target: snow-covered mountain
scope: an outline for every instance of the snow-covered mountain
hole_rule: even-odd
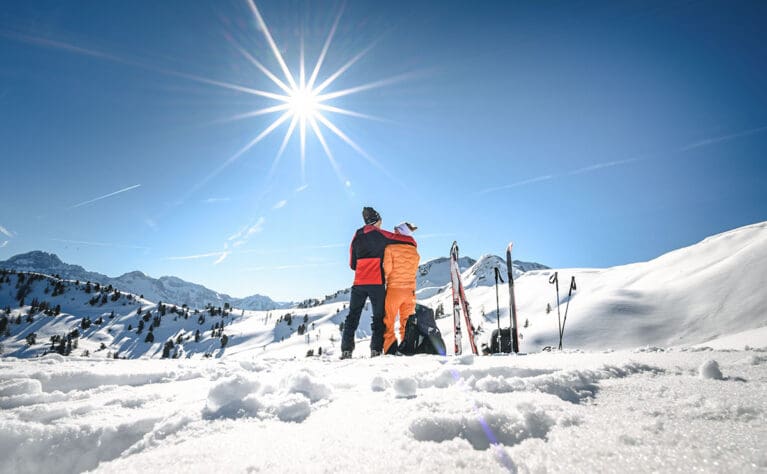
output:
[[[305,472],[319,466],[337,472],[364,470],[388,458],[387,470],[471,472],[763,472],[767,466],[763,447],[766,430],[767,348],[767,222],[730,231],[649,261],[605,269],[542,269],[519,273],[516,285],[524,355],[492,357],[465,355],[367,358],[370,314],[366,309],[357,334],[357,347],[352,360],[338,361],[339,329],[349,310],[342,290],[331,297],[337,301],[300,309],[264,311],[193,311],[155,303],[107,288],[49,277],[0,271],[0,448],[0,473],[71,472],[149,472],[171,459],[183,459],[191,472],[213,472],[224,464],[228,470]],[[492,269],[504,262],[487,255],[467,267],[463,274],[479,344],[486,343],[496,322]],[[565,290],[571,275],[579,282],[568,313],[564,351],[539,351],[557,343],[558,331],[555,289],[547,280],[556,271]],[[445,341],[452,341],[451,317],[437,320]],[[421,301],[433,307],[444,302],[449,290]],[[509,315],[504,291],[500,315],[505,326]],[[569,298],[561,291],[562,312]],[[159,360],[165,354],[182,360]],[[134,360],[108,360],[116,355]]]
[[[459,257],[459,268],[466,274],[463,278],[464,288],[493,285],[495,281],[495,273],[494,268],[498,267],[504,280],[506,279],[507,266],[505,258],[489,254],[482,256],[478,261],[468,257]],[[417,294],[420,300],[445,291],[450,282],[450,260],[446,256],[425,263],[420,266],[417,278]],[[515,279],[525,272],[536,270],[545,270],[550,268],[542,264],[513,260],[512,265]]]
[[[426,288],[441,287],[450,282],[450,259],[447,257],[442,257],[427,262],[419,266],[417,278],[417,288],[421,290]],[[461,270],[464,271],[473,265],[476,261],[469,257],[460,257],[458,262]]]
[[[235,307],[251,310],[267,310],[288,307],[293,304],[276,302],[267,296],[257,294],[243,298],[235,298],[223,293],[216,292],[201,285],[189,282],[173,276],[164,276],[156,279],[136,270],[117,277],[111,277],[99,273],[87,271],[83,267],[62,262],[57,255],[40,251],[33,251],[14,256],[5,261],[0,261],[0,268],[51,275],[57,275],[64,279],[110,285],[121,290],[143,296],[148,300],[156,302],[165,302],[180,305],[186,305],[192,308],[203,308],[207,305],[222,306],[227,303]]]
[[[514,266],[516,297],[522,351],[531,352],[558,344],[559,324],[567,309],[565,348],[594,349],[705,344],[715,344],[721,339],[731,344],[767,345],[767,315],[763,310],[767,303],[767,223],[760,223],[723,233],[686,248],[677,250],[650,261],[604,269],[543,269],[522,271],[524,265]],[[9,310],[8,336],[0,339],[6,354],[28,358],[46,351],[50,338],[82,327],[82,317],[96,322],[80,335],[80,345],[93,352],[104,344],[105,351],[129,357],[160,357],[164,343],[171,339],[185,356],[250,357],[257,353],[280,357],[304,356],[309,350],[326,354],[338,349],[339,327],[348,313],[348,292],[341,290],[323,301],[294,308],[265,311],[233,310],[225,314],[162,311],[156,301],[115,294],[114,289],[92,288],[88,294],[86,284],[41,277],[31,283],[21,307],[18,290],[26,284],[14,274],[6,274],[4,283],[0,285],[0,307]],[[478,346],[488,343],[493,327],[509,325],[507,285],[501,285],[500,314],[496,314],[494,269],[497,265],[505,277],[505,260],[488,254],[473,263],[461,274],[471,308],[472,323],[477,329]],[[419,302],[450,314],[451,298],[448,283],[426,296],[419,294]],[[41,316],[41,310],[29,308],[33,299],[47,302],[50,308],[60,306],[60,316]],[[371,316],[369,304],[363,313],[356,338],[369,338]],[[139,320],[153,321],[159,321],[154,330],[155,341],[145,342],[146,332],[138,333]],[[446,342],[452,340],[452,317],[437,320]],[[555,272],[559,272],[561,319],[558,315],[556,293],[548,278]],[[437,285],[441,262],[426,264],[429,281]],[[568,300],[567,289],[572,275],[577,279],[577,289]],[[38,338],[34,345],[25,344],[31,332]],[[224,348],[221,343],[222,332],[229,337]],[[739,334],[749,331],[755,342]],[[169,307],[173,300],[162,298]],[[366,343],[357,344],[364,351]]]

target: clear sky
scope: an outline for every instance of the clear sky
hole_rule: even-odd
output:
[[[645,260],[736,226],[767,220],[767,50],[764,30],[767,2],[670,1],[638,2],[334,2],[262,1],[256,4],[267,31],[249,1],[58,1],[4,2],[0,18],[0,259],[37,248],[55,253],[65,261],[114,276],[137,268],[153,276],[174,275],[238,297],[260,292],[282,301],[318,296],[351,285],[347,248],[366,204],[379,209],[387,229],[405,219],[417,224],[422,259],[446,256],[454,238],[465,255],[500,254],[513,239],[517,258],[558,267],[603,267]],[[268,31],[299,89],[302,43],[307,84],[330,33],[334,31],[313,87],[332,79],[321,91],[325,122],[314,119],[333,160],[329,159],[304,108],[306,93],[293,94],[285,107],[272,113],[242,115],[286,103],[277,98],[293,89],[264,32]],[[305,165],[301,165],[300,119],[276,162],[293,114],[251,147],[247,146],[288,110],[306,122]],[[363,115],[338,114],[338,108]]]

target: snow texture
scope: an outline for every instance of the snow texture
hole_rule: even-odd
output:
[[[190,472],[492,472],[553,473],[632,472],[767,472],[767,322],[764,318],[767,253],[767,224],[762,223],[725,233],[651,261],[607,269],[558,269],[561,282],[575,274],[579,288],[570,300],[563,350],[541,350],[558,344],[557,299],[548,280],[554,270],[517,268],[516,286],[523,354],[487,357],[470,355],[465,334],[464,355],[367,358],[370,312],[367,308],[357,334],[357,350],[351,360],[338,360],[339,325],[349,311],[340,291],[337,300],[309,308],[269,311],[233,311],[226,315],[161,313],[158,302],[111,293],[92,305],[84,284],[42,276],[30,284],[24,307],[18,305],[16,275],[0,286],[0,309],[9,306],[9,336],[0,340],[0,473],[154,472],[172,464]],[[463,272],[479,343],[486,343],[496,323],[494,287],[487,283],[500,259],[486,255]],[[79,346],[66,357],[52,351],[52,337],[77,329]],[[61,305],[61,315],[30,314],[32,298]],[[435,308],[442,302],[449,313],[449,292],[444,287],[422,301]],[[148,328],[137,334],[137,323],[147,315],[156,341],[144,342]],[[451,317],[437,320],[446,342],[453,341]],[[172,341],[177,358],[161,359],[165,342]],[[230,337],[227,346],[210,329],[215,324]],[[63,284],[65,293],[52,297],[51,288]],[[508,321],[508,309],[501,307],[501,321]],[[563,312],[569,296],[559,294]],[[84,329],[83,317],[95,321]],[[38,342],[26,343],[33,332]]]

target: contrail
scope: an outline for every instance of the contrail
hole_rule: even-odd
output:
[[[620,160],[602,163],[597,164],[585,167],[571,171],[566,174],[570,175],[575,175],[589,172],[599,170],[605,168],[617,166],[632,163],[640,160],[638,158],[629,158],[631,159]]]
[[[49,240],[64,243],[68,243],[73,244],[90,246],[109,247],[124,248],[131,249],[148,250],[152,249],[149,247],[108,242],[101,242],[85,241],[75,240],[56,238],[52,238]]]
[[[2,226],[0,226],[0,232],[10,238],[11,237],[13,237],[13,233],[9,231],[9,230]]]
[[[165,257],[165,260],[191,260],[212,257],[217,257],[221,258],[222,255],[226,255],[226,251],[218,251],[214,252],[184,256],[177,256]]]
[[[68,209],[72,209],[98,201],[115,195],[135,189],[141,186],[141,184],[137,184],[111,193],[74,205]]]
[[[747,136],[756,134],[767,131],[767,126],[760,126],[762,127],[755,128],[721,136],[709,138],[683,147],[678,150],[680,152],[685,152],[690,150],[715,144]]]
[[[543,181],[547,181],[552,179],[556,176],[550,175],[545,175],[517,182],[506,185],[495,187],[490,188],[479,191],[475,194],[487,194],[493,192],[517,187],[525,185]]]

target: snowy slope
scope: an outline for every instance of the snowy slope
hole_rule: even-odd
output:
[[[561,310],[564,317],[569,279],[575,275],[578,286],[567,314],[564,347],[584,349],[626,348],[701,344],[717,338],[741,348],[744,344],[726,336],[767,326],[765,296],[767,245],[767,224],[762,223],[727,232],[647,262],[606,269],[572,269],[520,271],[515,265],[517,305],[522,351],[533,352],[558,344],[558,323],[555,290],[547,281],[555,270],[561,279]],[[304,357],[308,351],[337,353],[341,325],[348,313],[348,293],[343,290],[329,296],[323,304],[299,308],[264,311],[230,310],[226,316],[205,314],[204,322],[191,309],[187,318],[166,311],[151,343],[145,342],[146,331],[137,334],[139,319],[158,316],[157,302],[142,300],[142,316],[136,313],[138,302],[122,299],[93,307],[87,303],[92,296],[83,292],[84,284],[67,283],[67,292],[54,298],[44,292],[51,282],[36,282],[22,309],[16,300],[16,275],[11,282],[0,286],[0,308],[10,306],[12,320],[22,316],[21,325],[10,325],[11,336],[0,340],[6,355],[29,357],[45,352],[49,338],[74,329],[82,317],[103,318],[105,324],[84,330],[79,344],[92,355],[101,357],[116,352],[125,357],[161,357],[163,344],[169,339],[183,343],[174,350],[186,357],[249,357],[254,353],[272,357]],[[491,331],[497,326],[493,270],[497,265],[505,276],[505,260],[486,254],[463,272],[463,276],[479,346],[489,343]],[[32,297],[61,305],[62,317],[37,317],[34,323],[25,323]],[[369,304],[363,313],[357,333],[357,355],[367,354],[371,316]],[[441,304],[447,316],[451,314],[451,293],[448,285],[420,301],[436,309]],[[508,295],[505,285],[500,286],[501,326],[508,326]],[[437,321],[449,348],[453,337],[451,316]],[[223,324],[229,341],[222,349],[220,335],[211,326]],[[39,342],[29,349],[25,339],[30,332],[37,332]],[[747,344],[760,348],[762,335]],[[200,342],[194,342],[195,331],[200,330]],[[470,349],[464,335],[464,354]],[[298,334],[305,319],[305,334]],[[114,310],[115,318],[104,318]],[[104,343],[107,349],[95,352]],[[546,314],[547,304],[553,310]]]
[[[54,275],[71,280],[97,282],[103,285],[111,285],[122,290],[143,296],[155,302],[170,302],[180,305],[185,304],[193,308],[202,308],[209,304],[222,307],[227,302],[242,309],[265,310],[292,306],[290,303],[278,303],[265,296],[257,294],[243,298],[234,298],[222,293],[216,292],[198,284],[188,282],[174,276],[164,276],[157,279],[150,277],[139,271],[130,272],[114,278],[98,273],[88,271],[77,265],[72,265],[62,262],[56,255],[39,251],[35,251],[14,256],[5,261],[0,261],[0,268]]]
[[[46,277],[34,277],[22,307],[18,307],[18,274],[2,275],[0,308],[12,304],[10,336],[0,339],[4,352],[0,365],[0,473],[153,472],[175,462],[187,472],[499,472],[532,473],[656,472],[767,473],[764,441],[767,437],[767,327],[765,316],[767,265],[767,222],[729,231],[647,262],[606,269],[564,269],[521,272],[516,281],[521,324],[528,319],[521,348],[529,355],[437,357],[431,356],[367,358],[370,312],[367,307],[357,334],[357,349],[352,360],[338,360],[339,325],[349,312],[343,291],[333,296],[337,301],[303,309],[264,311],[234,310],[225,315],[195,314],[167,306],[163,317],[157,303],[122,294]],[[488,282],[494,268],[506,262],[486,255],[462,273],[482,343],[495,324],[495,288]],[[565,289],[572,274],[579,284],[570,304],[564,351],[537,352],[543,345],[557,345],[556,299],[548,278],[556,270]],[[54,353],[32,359],[50,347],[49,336],[69,331],[86,317],[94,323],[82,331],[78,347],[67,358]],[[61,305],[61,316],[34,315],[32,322],[25,321],[33,298]],[[140,314],[160,319],[154,343],[135,333]],[[182,339],[172,348],[182,359],[159,361],[164,341]],[[222,323],[229,340],[225,348],[209,326]],[[422,301],[434,306],[449,299],[449,290]],[[438,321],[446,341],[452,340],[449,317]],[[115,351],[134,360],[109,360],[105,354]],[[505,286],[501,288],[502,319],[507,320]],[[35,331],[39,341],[28,347],[24,337]],[[198,343],[192,337],[197,328],[203,333]],[[306,335],[296,335],[306,320]],[[56,286],[65,291],[53,297]]]
[[[522,351],[536,351],[547,345],[557,346],[558,341],[557,300],[554,286],[547,282],[554,270],[559,274],[561,312],[564,317],[570,278],[575,276],[578,289],[573,296],[566,323],[565,346],[584,349],[623,348],[651,345],[662,346],[699,343],[727,334],[767,326],[767,292],[763,291],[767,283],[767,223],[759,223],[714,236],[692,246],[674,251],[650,261],[606,269],[567,269],[532,271],[521,274],[516,282],[518,319],[523,334]],[[466,271],[463,277],[475,319],[486,331],[483,338],[488,339],[491,328],[497,326],[495,290],[493,285],[491,267],[497,264],[505,274],[505,265],[502,261],[481,263],[485,271]],[[434,308],[441,303],[448,313],[451,305],[449,291],[423,301]],[[509,326],[508,292],[501,286],[501,325]],[[443,332],[450,332],[450,322],[446,321],[440,326]],[[546,314],[547,304],[551,305],[552,313]],[[483,310],[486,316],[483,321],[480,316]]]
[[[0,474],[97,472],[118,474],[156,472],[166,466],[178,466],[190,473],[231,472],[420,472],[546,473],[643,472],[761,473],[767,469],[764,441],[767,437],[767,354],[753,351],[680,351],[589,353],[543,353],[512,357],[386,357],[340,361],[330,357],[290,360],[252,357],[242,360],[98,360],[49,356],[36,360],[0,359]]]

